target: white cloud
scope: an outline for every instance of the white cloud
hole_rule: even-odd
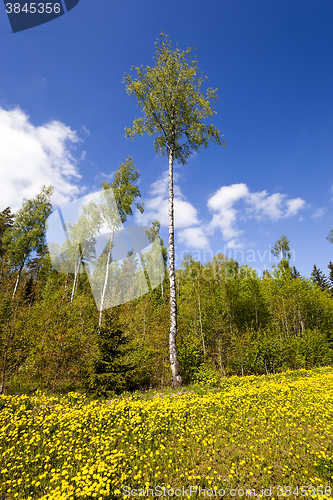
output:
[[[72,155],[69,147],[81,141],[77,134],[68,126],[58,121],[52,121],[41,126],[35,126],[30,122],[29,117],[19,108],[7,111],[0,107],[0,135],[1,139],[0,158],[1,174],[0,195],[1,205],[0,210],[10,206],[14,212],[22,206],[23,197],[29,199],[35,197],[40,191],[43,184],[55,186],[55,190],[52,199],[53,204],[57,206],[63,205],[84,191],[78,187],[77,183],[81,178],[77,168],[77,162]]]
[[[188,247],[194,249],[209,249],[209,242],[207,236],[204,231],[202,227],[194,227],[192,228],[188,228],[178,232],[178,239],[180,243],[184,243]]]
[[[244,244],[241,242],[237,242],[237,240],[233,239],[227,243],[227,248],[234,249],[239,249],[244,248]]]
[[[235,227],[236,220],[238,212],[233,206],[234,203],[248,196],[248,189],[246,184],[234,184],[230,186],[222,186],[208,201],[207,205],[210,210],[218,213],[215,213],[208,227],[208,232],[212,232],[218,227],[221,231],[224,239],[229,240],[240,235],[242,232]]]
[[[321,207],[323,208],[319,208],[315,210],[312,216],[312,218],[317,218],[321,217],[327,212],[327,208],[325,207]]]
[[[248,199],[246,201],[248,204],[247,212],[250,214],[253,213],[257,220],[267,217],[273,220],[277,220],[283,216],[283,211],[282,213],[281,206],[283,201],[284,195],[278,193],[268,196],[267,190],[266,192],[265,190],[261,192],[249,193]]]
[[[250,192],[249,188],[243,183],[226,186],[222,186],[208,201],[207,205],[209,209],[213,214],[212,219],[208,226],[207,230],[211,233],[217,228],[222,232],[223,239],[230,240],[228,246],[235,248],[241,248],[243,244],[235,239],[243,233],[237,226],[237,220],[246,220],[253,217],[258,220],[267,219],[276,221],[282,218],[296,215],[301,209],[305,208],[305,202],[302,198],[288,199],[286,194],[276,193],[269,195],[266,190],[259,192]],[[244,204],[237,209],[233,206],[241,201]]]
[[[292,216],[296,215],[299,211],[300,209],[305,208],[306,203],[305,202],[305,201],[300,198],[296,198],[296,199],[287,200],[286,203],[288,208],[284,215],[286,217]]]
[[[209,199],[208,203],[208,207],[212,210],[221,210],[230,207],[237,201],[242,198],[246,197],[248,194],[248,189],[245,183],[240,184],[234,184],[230,186],[223,186]]]
[[[139,223],[148,225],[153,220],[159,220],[162,226],[168,227],[168,173],[166,170],[160,178],[151,185],[150,199],[145,200],[145,210],[143,214],[136,213],[136,219]],[[197,211],[193,205],[187,201],[181,193],[180,189],[176,184],[174,187],[174,220],[176,229],[186,228],[198,224]],[[175,182],[179,176],[175,174]]]

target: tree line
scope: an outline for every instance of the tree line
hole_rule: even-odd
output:
[[[80,390],[102,396],[127,390],[170,385],[173,380],[169,359],[170,289],[166,249],[161,241],[164,258],[164,277],[158,287],[131,301],[103,311],[102,321],[91,290],[87,272],[62,272],[53,268],[45,238],[45,222],[52,209],[50,198],[53,189],[44,187],[34,199],[24,201],[21,209],[14,216],[9,207],[0,213],[0,307],[1,391],[27,391],[38,388],[51,391]],[[310,279],[305,278],[290,264],[289,241],[284,235],[276,243],[271,252],[281,260],[272,270],[259,277],[255,270],[219,253],[204,265],[187,255],[175,273],[178,325],[177,351],[183,382],[187,384],[214,377],[274,373],[285,369],[308,368],[331,363],[333,354],[333,287],[332,262],[328,265],[330,272],[327,278],[315,265]],[[119,169],[114,181],[121,187],[116,197],[124,219],[140,194],[136,184],[139,173],[129,158]],[[141,265],[130,251],[119,273]],[[149,231],[159,237],[159,225],[156,220]],[[141,211],[143,204],[136,204]]]

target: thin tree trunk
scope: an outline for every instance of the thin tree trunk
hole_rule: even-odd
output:
[[[101,327],[102,321],[103,312],[103,308],[105,297],[106,288],[108,280],[109,274],[109,268],[111,257],[112,247],[112,243],[114,234],[114,230],[111,237],[110,248],[107,257],[107,261],[106,272],[103,289],[101,299],[99,317],[99,328]]]
[[[201,335],[202,339],[203,347],[204,356],[206,356],[205,344],[204,340],[202,324],[201,312],[201,308],[200,299],[199,288],[198,291],[198,297],[199,313],[199,317],[200,325]]]
[[[105,278],[102,292],[100,305],[99,318],[99,328],[101,327],[103,314],[103,308],[105,297],[106,288],[108,279],[109,271],[109,260],[111,256],[111,249],[110,249],[107,256],[107,261]]]
[[[83,269],[85,269],[83,259],[83,253],[82,248],[80,243],[79,246],[79,253],[80,253],[78,265],[77,270],[75,273],[75,277],[74,281],[73,286],[71,297],[71,303],[72,303],[75,297],[76,292],[78,287],[79,277],[81,266],[82,265],[83,265]]]
[[[220,366],[221,372],[224,377],[226,376],[225,370],[224,366],[222,362],[221,349],[221,342],[219,339],[218,344],[219,356]]]
[[[297,304],[298,309],[298,313],[299,321],[301,328],[302,332],[303,332],[305,328],[304,327],[304,321],[303,323],[300,307],[300,296],[298,296],[299,300]],[[299,337],[301,337],[301,333],[299,329]]]
[[[15,285],[13,295],[11,300],[15,300],[14,299],[17,289],[19,282],[20,277],[22,270],[23,269],[26,258],[26,252],[23,257],[23,260],[19,270],[17,279]]]
[[[285,325],[287,333],[287,336],[289,336],[289,334],[288,321],[286,312],[284,299],[282,298],[283,309],[285,321]]]
[[[176,295],[175,272],[174,240],[174,204],[173,181],[173,151],[170,147],[169,156],[169,270],[170,292],[170,333],[169,337],[170,355],[170,361],[173,381],[172,384],[174,388],[180,387],[182,384],[182,380],[178,358],[176,341],[177,337],[177,304]]]
[[[259,328],[258,321],[258,316],[257,305],[257,301],[256,294],[254,294],[253,297],[254,297],[255,313],[255,318],[256,330],[257,332]]]
[[[76,267],[75,272],[74,280],[71,297],[71,304],[72,304],[75,297],[76,285],[76,284],[80,270],[81,264],[81,256],[78,262],[75,267]]]

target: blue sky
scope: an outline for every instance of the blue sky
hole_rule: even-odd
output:
[[[124,131],[140,113],[133,98],[127,95],[121,78],[134,66],[153,64],[154,43],[162,29],[181,50],[194,45],[199,67],[208,77],[210,86],[219,88],[213,122],[224,136],[228,149],[213,144],[193,156],[184,167],[175,167],[176,201],[176,242],[177,268],[187,250],[202,262],[220,250],[259,270],[271,267],[270,249],[281,235],[286,234],[293,251],[292,262],[303,275],[309,277],[314,263],[326,273],[328,261],[333,260],[333,246],[325,238],[332,227],[333,195],[333,5],[332,1],[282,0],[177,1],[123,0],[117,3],[106,0],[80,0],[79,4],[69,13],[47,24],[12,35],[4,7],[0,6],[1,69],[0,88],[0,211],[9,205],[16,211],[24,198],[35,197],[43,184],[53,184],[56,189],[53,199],[54,208],[86,194],[99,190],[102,180],[112,180],[113,173],[130,154],[141,174],[140,187],[146,210],[143,217],[135,217],[135,223],[149,223],[153,218],[162,221],[162,237],[167,241],[167,158],[155,156],[152,137],[125,139]]]

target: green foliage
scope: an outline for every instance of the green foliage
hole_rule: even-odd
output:
[[[330,271],[328,278],[330,282],[330,287],[332,292],[333,288],[333,264],[330,260],[328,267]]]
[[[8,207],[1,212],[0,213],[0,258],[2,258],[6,251],[6,247],[2,242],[4,235],[6,231],[10,231],[12,229],[14,221],[14,214],[11,213],[11,209],[12,208]]]
[[[172,380],[169,360],[170,294],[168,275],[164,276],[163,285],[136,299],[105,312],[103,325],[98,336],[98,313],[86,273],[75,276],[53,270],[44,240],[45,228],[43,221],[50,208],[45,192],[45,200],[27,200],[25,207],[11,229],[4,233],[11,246],[11,254],[0,260],[0,391],[9,393],[30,392],[37,389],[60,393],[80,389],[89,391],[91,396],[108,397],[115,393],[168,385]],[[306,369],[333,364],[333,301],[330,293],[324,292],[326,279],[317,267],[315,279],[305,279],[284,259],[261,279],[254,270],[220,253],[204,266],[189,254],[184,259],[176,275],[178,310],[178,356],[184,383],[193,382],[215,386],[235,375],[268,375],[290,369]],[[20,235],[18,221],[22,224],[24,217],[30,224],[25,234],[35,234],[35,256],[26,254],[26,263],[21,270],[21,280],[16,295],[12,293],[18,275],[13,251],[20,252],[27,236]],[[138,265],[130,252],[121,271],[123,280],[128,280],[128,289],[142,284],[132,282],[133,269]],[[159,238],[160,224],[155,220],[147,233],[151,240]],[[76,278],[77,297],[71,303],[71,293]],[[33,205],[36,209],[38,231],[34,232]]]
[[[126,384],[125,373],[136,368],[125,359],[131,350],[130,345],[130,340],[118,326],[114,325],[99,327],[95,343],[95,352],[90,360],[89,365],[81,370],[84,388],[96,397],[108,397],[115,393],[120,393],[126,389]]]
[[[183,165],[193,150],[198,151],[202,145],[208,147],[209,140],[225,146],[225,142],[221,138],[219,130],[214,125],[206,125],[203,121],[215,113],[212,103],[217,97],[217,89],[208,88],[205,96],[200,90],[205,77],[197,76],[198,64],[196,59],[191,60],[191,47],[182,52],[177,48],[172,51],[172,44],[168,36],[161,32],[161,42],[155,41],[156,53],[154,57],[156,63],[154,67],[147,66],[145,69],[133,66],[132,70],[136,71],[138,78],[133,81],[130,75],[125,74],[123,81],[126,85],[127,94],[134,96],[143,112],[145,117],[135,118],[132,128],[125,128],[125,136],[132,138],[138,133],[141,137],[145,131],[150,135],[157,134],[154,140],[154,148],[157,153],[169,155],[170,149],[173,150],[174,158]]]
[[[53,187],[49,187],[43,186],[41,193],[36,196],[33,200],[24,200],[21,209],[16,213],[14,222],[10,231],[6,231],[3,238],[3,244],[7,246],[8,256],[14,266],[19,266],[26,261],[31,252],[40,250],[45,243],[45,228],[46,220],[51,212],[52,206],[50,202],[50,197],[54,189]]]
[[[181,332],[179,336],[178,344],[179,344],[178,352],[180,365],[183,378],[185,384],[190,384],[196,377],[198,370],[202,363],[203,359],[201,340],[199,336],[191,335],[193,336],[186,336]]]
[[[132,204],[137,197],[141,198],[141,193],[138,187],[134,184],[140,177],[139,171],[136,168],[130,155],[123,164],[120,164],[119,168],[116,172],[113,182],[109,184],[103,181],[102,186],[106,190],[111,188],[115,199],[120,218],[122,223],[126,222],[128,215],[133,215]],[[144,203],[135,203],[136,208],[143,214],[144,209]]]
[[[289,241],[285,235],[282,235],[276,242],[273,248],[271,249],[271,253],[276,257],[280,257],[281,260],[289,261],[289,260],[291,256],[290,250]]]
[[[296,268],[297,267],[293,266],[291,276],[294,279],[301,278],[301,274],[300,273]]]
[[[318,268],[314,265],[311,275],[313,282],[317,284],[323,291],[327,290],[329,288],[329,284],[327,279],[323,272]]]
[[[193,376],[193,383],[199,385],[210,387],[220,387],[221,378],[215,366],[211,363],[206,363],[201,365],[200,365]]]
[[[324,457],[320,457],[317,459],[316,466],[316,471],[319,476],[324,478],[329,481],[332,479],[333,475],[333,459],[331,458]]]
[[[160,245],[161,245],[164,268],[166,269],[167,265],[168,256],[167,255],[167,250],[165,246],[164,247],[164,242],[162,238],[160,236],[160,222],[156,220],[151,222],[151,228],[150,228],[145,231],[148,238],[151,244],[156,238],[159,238]]]

